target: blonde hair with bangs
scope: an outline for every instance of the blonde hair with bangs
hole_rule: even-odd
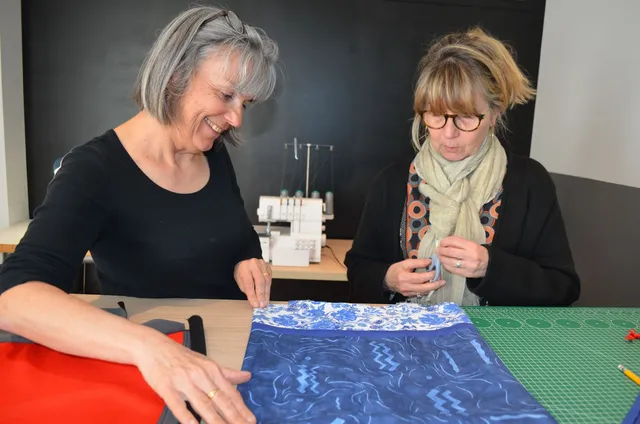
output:
[[[515,61],[509,47],[480,28],[476,27],[462,33],[456,33],[447,35],[434,41],[425,56],[421,59],[418,69],[419,74],[414,94],[414,119],[412,129],[412,142],[418,151],[427,134],[427,129],[423,120],[423,114],[427,111],[440,116],[450,110],[455,113],[468,115],[483,114],[489,112],[476,110],[476,100],[478,95],[484,96],[490,108],[499,113],[496,124],[500,128],[505,129],[503,113],[516,105],[524,104],[535,96],[535,90]]]

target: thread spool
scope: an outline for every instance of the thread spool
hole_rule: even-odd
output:
[[[334,196],[332,192],[331,191],[327,191],[325,195],[325,201],[326,215],[333,215],[334,213]]]
[[[297,190],[295,193],[295,197],[298,198],[302,198],[304,194],[302,190]]]
[[[320,198],[320,192],[316,190],[314,190],[311,195],[311,198]]]
[[[289,194],[288,190],[283,188],[280,193],[280,197],[288,197],[289,195]]]

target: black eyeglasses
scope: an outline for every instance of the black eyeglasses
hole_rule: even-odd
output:
[[[210,18],[203,22],[203,26],[204,25],[220,17],[226,17],[227,22],[231,28],[235,31],[239,33],[244,34],[246,30],[244,25],[237,15],[233,11],[227,10],[223,10],[211,16]]]
[[[449,118],[453,120],[454,125],[460,130],[466,132],[470,132],[474,131],[479,127],[482,120],[486,114],[468,115],[447,114],[441,115],[435,115],[429,112],[424,112],[423,117],[426,126],[431,129],[440,129],[445,126]]]

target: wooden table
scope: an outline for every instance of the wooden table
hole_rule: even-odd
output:
[[[17,223],[1,230],[0,231],[0,253],[13,253],[17,245],[21,239],[24,235],[30,222],[29,220]]]
[[[514,374],[560,423],[593,423],[620,422],[638,395],[638,387],[615,368],[621,360],[631,369],[640,370],[639,346],[623,340],[627,326],[640,323],[640,308],[558,308],[464,307],[467,313],[483,336]],[[203,318],[208,356],[223,366],[240,370],[243,361],[251,327],[252,309],[246,301],[170,299],[141,299],[118,296],[78,296],[100,308],[116,308],[118,300],[124,302],[131,321],[141,323],[156,318],[185,322],[191,316],[197,314]]]
[[[307,267],[294,267],[272,266],[272,274],[273,278],[288,279],[315,280],[321,280],[347,282],[346,268],[344,264],[345,255],[352,245],[352,240],[328,239],[326,243],[328,245],[321,250],[321,263],[312,263]]]
[[[229,300],[187,299],[145,299],[120,296],[90,295],[75,295],[80,298],[87,301],[100,308],[118,308],[117,301],[124,301],[129,320],[138,323],[160,318],[184,323],[188,326],[187,319],[194,314],[202,317],[204,325],[208,356],[220,364],[229,368],[240,369],[244,357],[250,331],[253,309],[247,301]]]
[[[344,259],[347,252],[351,247],[353,240],[327,239],[327,247],[322,248],[321,263],[313,263],[306,267],[288,267],[276,266],[272,267],[273,274],[273,278],[286,279],[313,280],[336,281],[347,282],[346,268],[344,266]],[[30,222],[29,220],[12,225],[13,226],[0,230],[0,254],[13,253],[26,231]],[[88,258],[90,261],[90,255],[88,252]]]

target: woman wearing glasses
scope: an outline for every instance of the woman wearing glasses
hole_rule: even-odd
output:
[[[141,67],[133,96],[141,111],[127,121],[69,152],[51,183],[44,203],[39,207],[25,237],[3,265],[0,274],[0,328],[66,353],[137,365],[147,382],[163,399],[181,423],[196,422],[182,401],[186,398],[207,422],[256,422],[232,384],[248,380],[248,373],[223,369],[201,355],[184,348],[158,332],[107,313],[67,294],[86,252],[90,250],[98,270],[102,293],[136,297],[247,298],[254,307],[267,306],[271,279],[268,265],[262,259],[259,240],[246,214],[226,145],[237,143],[245,105],[266,100],[275,88],[278,46],[259,29],[243,24],[233,12],[200,6],[179,14],[160,34]]]
[[[506,152],[495,131],[504,126],[503,115],[506,110],[533,98],[534,90],[515,62],[505,45],[476,27],[465,33],[448,35],[436,41],[421,62],[414,97],[414,118],[411,136],[417,153],[410,163],[393,165],[384,170],[373,183],[352,248],[347,255],[348,276],[352,286],[352,302],[394,302],[406,300],[426,304],[453,302],[464,305],[568,305],[579,298],[580,288],[552,180],[542,165],[531,159]]]

